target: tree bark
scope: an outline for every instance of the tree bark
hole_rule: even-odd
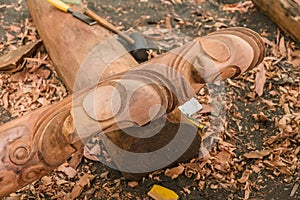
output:
[[[293,38],[299,42],[300,42],[300,1],[298,0],[253,0],[253,3],[275,22],[277,25],[290,34]]]

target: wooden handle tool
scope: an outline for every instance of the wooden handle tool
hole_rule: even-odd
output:
[[[62,11],[67,13],[71,13],[75,18],[77,18],[91,26],[92,25],[96,24],[96,21],[83,14],[79,12],[74,12],[76,11],[72,10],[70,6],[69,6],[65,3],[59,0],[48,0],[49,3],[58,9]]]
[[[132,45],[136,42],[134,40],[124,33],[117,28],[112,24],[108,22],[108,21],[97,14],[91,10],[86,7],[84,8],[83,9],[83,13],[89,17],[94,20],[100,25],[113,32],[117,34],[125,40],[130,44]]]

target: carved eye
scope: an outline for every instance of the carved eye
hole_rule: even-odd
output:
[[[224,62],[229,59],[230,55],[230,51],[229,49],[224,42],[221,41],[216,39],[205,38],[201,38],[200,42],[203,49],[211,58],[219,62]]]

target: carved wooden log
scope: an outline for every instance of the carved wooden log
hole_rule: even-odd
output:
[[[59,73],[64,80],[66,85],[70,91],[78,90],[97,83],[99,77],[104,78],[120,72],[126,71],[130,68],[138,65],[123,47],[116,40],[108,31],[100,26],[88,26],[68,14],[63,13],[53,7],[45,1],[35,0],[28,0],[27,3],[32,16],[39,33]],[[118,152],[117,146],[123,146],[126,139],[126,147],[133,149],[135,145],[135,151],[151,148],[155,146],[160,146],[167,143],[172,139],[179,126],[160,118],[161,124],[166,124],[164,129],[159,130],[158,134],[160,138],[152,137],[152,141],[147,140],[143,142],[137,138],[124,134],[124,131],[117,131],[106,133],[106,137],[102,139],[105,144],[107,150],[119,169],[124,160],[120,155],[115,153]],[[189,149],[182,155],[178,161],[183,162],[197,155],[200,141],[198,135]],[[145,132],[149,133],[153,131],[153,127],[143,127],[142,130],[137,128],[131,128],[129,131],[135,130],[137,132]],[[192,125],[190,128],[194,128]]]
[[[135,63],[130,56],[121,61],[126,54],[107,68],[106,57],[99,60],[91,60],[97,64],[104,64],[103,72],[108,78],[102,81],[96,86],[85,89],[56,104],[38,110],[28,115],[11,122],[0,127],[0,197],[8,194],[46,174],[62,163],[73,153],[84,145],[82,141],[87,140],[97,132],[107,133],[106,143],[110,140],[114,143],[121,145],[124,150],[136,152],[148,151],[150,146],[143,146],[148,141],[138,140],[134,137],[127,136],[122,132],[110,132],[135,125],[142,126],[155,119],[160,118],[166,113],[173,111],[177,106],[193,96],[193,84],[211,82],[223,78],[236,76],[261,62],[264,52],[263,44],[258,35],[248,29],[236,28],[222,31],[197,39],[193,42],[142,65],[132,70],[113,76],[109,77],[111,70],[115,68],[117,72],[124,71]],[[52,10],[44,1],[28,0],[29,7],[33,13],[44,13],[33,16],[37,17],[44,15],[48,18],[43,22],[50,21],[46,27],[57,26],[59,19],[63,18],[72,28],[63,27],[63,36],[54,31],[49,33],[44,30],[40,33],[43,38],[53,60],[63,76],[70,89],[75,82],[76,74],[91,50],[99,44],[98,36],[104,39],[99,32],[106,32],[100,27],[83,27],[74,19],[62,14],[60,18],[52,17],[61,15],[56,10]],[[111,156],[118,162],[117,166],[122,166],[122,161],[128,158],[123,154],[119,154],[112,146],[108,145]],[[90,73],[92,78],[87,75],[87,79],[79,79],[78,88],[96,78]],[[116,51],[123,48],[117,43],[107,49]],[[123,145],[125,138],[129,141],[128,145]],[[74,47],[74,41],[79,44],[74,49],[70,46]],[[64,52],[57,51],[64,46]],[[168,138],[161,134],[159,138]],[[91,68],[87,72],[95,72]],[[166,129],[165,133],[172,132]],[[49,18],[57,22],[53,23]]]
[[[49,5],[46,1],[32,0],[28,0],[28,5],[40,35],[43,40],[45,45],[48,50],[53,61],[56,65],[59,72],[65,81],[66,84],[71,91],[84,88],[89,85],[96,84],[101,73],[101,78],[108,77],[113,74],[120,72],[125,71],[129,68],[137,65],[120,44],[114,39],[107,39],[111,36],[108,31],[98,26],[90,27],[73,18],[71,15],[63,13]],[[102,138],[108,152],[112,158],[118,169],[122,171],[123,166],[127,164],[125,156],[120,151],[119,147],[126,152],[130,151],[135,152],[142,152],[164,146],[169,143],[177,132],[180,125],[178,120],[175,120],[178,114],[178,110],[174,110],[166,119],[161,118],[153,125],[140,128],[136,127],[121,131],[117,131],[106,133],[106,137]],[[199,151],[199,145],[200,139],[198,135],[194,138],[193,143],[176,162],[184,162],[197,155]],[[154,136],[148,139],[133,137],[125,133],[134,131],[136,135],[140,132],[150,134],[163,125],[165,126]],[[138,174],[126,174],[123,172],[124,177],[137,178],[142,177]],[[184,144],[186,137],[182,137],[180,143]],[[195,127],[186,125],[190,130]],[[146,167],[148,162],[143,162]],[[233,72],[228,69],[228,73]],[[172,118],[172,122],[168,121]]]
[[[267,15],[279,26],[284,30],[288,32],[293,38],[299,42],[300,42],[300,1],[298,0],[253,0],[253,3]]]
[[[249,30],[241,28],[235,28],[216,32],[174,50],[135,68],[113,76],[102,81],[96,86],[82,90],[56,104],[45,107],[0,127],[0,156],[0,196],[6,195],[39,178],[62,163],[74,152],[82,146],[82,141],[87,140],[98,132],[106,133],[135,125],[142,126],[172,111],[178,106],[193,96],[194,92],[191,86],[198,83],[211,82],[217,80],[236,76],[261,62],[264,54],[263,42],[257,34]]]

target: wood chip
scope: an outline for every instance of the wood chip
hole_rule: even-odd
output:
[[[14,72],[21,69],[17,67],[23,62],[25,57],[29,57],[33,55],[37,49],[37,48],[41,46],[42,42],[43,41],[39,40],[37,41],[24,46],[20,47],[16,50],[4,55],[0,57],[0,71],[5,71]]]
[[[270,150],[265,150],[261,151],[254,151],[247,153],[244,154],[244,158],[245,157],[249,159],[262,159],[264,157],[269,155],[272,151]]]
[[[299,183],[296,183],[293,187],[291,193],[290,192],[290,197],[293,197],[298,189],[299,185]]]
[[[136,187],[137,185],[138,187],[138,182],[136,181],[130,181],[132,182],[128,182],[128,186],[130,186],[132,188]]]
[[[258,96],[262,96],[262,95],[264,91],[264,87],[266,80],[266,73],[265,69],[264,64],[260,64],[258,67],[259,71],[256,73],[255,84],[255,90],[258,95]]]
[[[243,173],[241,178],[240,178],[236,180],[240,183],[246,183],[248,180],[251,173],[251,171],[247,169],[243,172]]]
[[[76,198],[80,195],[83,190],[85,186],[90,187],[90,181],[94,179],[95,176],[90,174],[84,174],[76,183],[73,189],[72,190],[71,195],[71,199],[75,199]]]
[[[64,163],[66,164],[63,164],[57,168],[57,170],[66,174],[68,178],[73,178],[77,175],[77,171],[73,168],[68,166],[68,164]]]
[[[182,174],[185,168],[183,166],[179,165],[178,167],[175,167],[171,169],[166,169],[165,174],[167,176],[173,178],[171,179],[175,179],[181,174]]]

